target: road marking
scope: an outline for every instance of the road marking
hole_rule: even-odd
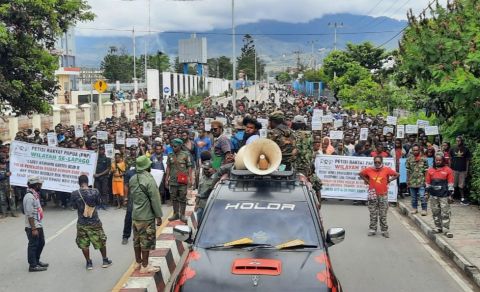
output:
[[[398,219],[403,226],[414,236],[427,251],[437,262],[455,281],[461,288],[462,290],[467,292],[474,291],[471,285],[463,279],[456,270],[452,269],[448,263],[439,255],[439,253],[430,247],[428,242],[407,222],[405,218],[396,211],[393,211],[394,216]]]
[[[47,244],[57,237],[61,235],[64,232],[70,227],[75,224],[76,224],[77,220],[78,219],[73,219],[72,221],[59,230],[53,235],[50,237],[46,239],[45,244]]]
[[[134,270],[135,262],[136,264],[135,259],[131,264],[129,268],[127,270],[122,276],[112,290],[112,292],[117,292],[121,290]],[[167,218],[168,218],[174,213],[172,211],[169,216],[168,216],[164,219],[162,219],[162,223],[157,229],[156,236],[158,237],[169,222]]]

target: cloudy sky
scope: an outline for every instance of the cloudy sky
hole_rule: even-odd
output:
[[[424,9],[431,0],[336,0],[332,1],[322,0],[235,0],[235,15],[237,24],[251,23],[264,19],[291,22],[306,22],[312,19],[319,18],[326,14],[338,13],[367,14],[373,16],[385,16],[400,19],[406,19],[406,11],[410,8],[417,13]],[[231,27],[231,0],[197,0],[193,1],[183,0],[150,0],[151,31],[195,31],[199,32],[217,28],[226,28]],[[77,35],[101,36],[106,35],[126,35],[130,33],[122,30],[131,30],[133,26],[137,30],[147,30],[148,24],[148,0],[88,0],[92,10],[97,16],[94,22],[80,23],[77,27]],[[440,0],[443,5],[447,0]]]

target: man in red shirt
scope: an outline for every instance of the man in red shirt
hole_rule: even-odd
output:
[[[452,195],[454,188],[454,179],[453,170],[447,166],[445,157],[440,153],[435,156],[434,166],[427,170],[425,182],[426,182],[426,188],[427,192],[430,196],[430,202],[434,221],[437,233],[444,233],[447,238],[452,238],[453,234],[449,231],[450,223],[450,200],[452,200]]]
[[[378,221],[380,221],[380,228],[384,237],[389,238],[387,221],[388,201],[388,184],[392,181],[396,180],[400,175],[394,170],[383,165],[383,156],[376,156],[374,159],[374,166],[362,170],[359,175],[369,187],[368,188],[368,196],[367,201],[370,214],[370,222],[368,235],[372,236],[376,234]]]
[[[378,142],[375,147],[375,151],[372,151],[370,155],[371,155],[371,157],[381,156],[382,157],[390,157],[389,153],[386,150],[385,152],[384,145],[380,142]]]

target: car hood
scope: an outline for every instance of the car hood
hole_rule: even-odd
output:
[[[183,269],[177,281],[177,291],[279,291],[339,291],[335,277],[331,268],[330,261],[325,250],[294,250],[282,251],[271,249],[257,249],[250,251],[239,249],[212,249],[208,250],[200,248],[190,252]],[[242,261],[242,259],[249,259],[242,262],[257,264],[260,260],[254,259],[269,259],[281,262],[281,267],[279,275],[257,275],[253,272],[246,275],[232,274],[233,266]]]

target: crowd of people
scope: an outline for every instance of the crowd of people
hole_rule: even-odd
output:
[[[114,117],[83,126],[83,136],[77,138],[75,126],[59,124],[53,129],[20,131],[16,134],[15,140],[44,145],[48,145],[48,133],[55,133],[58,147],[98,151],[98,159],[93,183],[83,177],[79,179],[80,190],[72,194],[38,188],[39,178],[32,178],[28,187],[9,186],[9,144],[0,145],[0,216],[16,213],[21,200],[27,217],[26,230],[30,241],[34,236],[33,230],[41,229],[42,208],[51,201],[59,206],[78,210],[80,228],[77,226],[77,243],[87,262],[87,270],[93,266],[87,249],[91,242],[102,254],[105,266],[112,264],[106,255],[104,236],[96,209],[89,216],[84,216],[88,205],[104,210],[110,207],[126,209],[122,243],[127,244],[133,229],[135,254],[139,269],[144,272],[156,271],[157,267],[148,266],[148,251],[152,249],[155,226],[161,224],[161,209],[144,207],[156,205],[171,200],[174,213],[168,220],[180,220],[186,224],[185,210],[188,203],[188,189],[197,190],[197,214],[200,219],[208,195],[217,180],[232,164],[240,148],[262,137],[268,138],[277,143],[282,153],[281,167],[285,170],[296,170],[308,179],[320,202],[322,184],[315,172],[313,160],[319,155],[331,155],[372,157],[375,166],[358,174],[369,186],[368,202],[371,217],[368,235],[375,235],[379,218],[382,234],[388,238],[386,185],[379,186],[376,177],[386,177],[382,184],[398,179],[400,159],[406,157],[407,183],[398,183],[399,196],[411,195],[414,213],[421,204],[421,215],[426,215],[427,195],[430,195],[435,221],[439,231],[450,237],[448,205],[455,194],[466,206],[465,182],[469,169],[470,153],[462,137],[458,137],[454,148],[447,142],[441,143],[441,136],[427,136],[421,128],[418,133],[397,137],[395,132],[383,130],[388,126],[386,117],[345,109],[337,102],[325,97],[307,97],[286,88],[275,88],[266,100],[249,100],[246,96],[238,99],[235,105],[230,101],[225,105],[207,97],[198,108],[189,108],[181,104],[174,104],[171,108],[179,108],[156,122],[156,107],[152,106],[142,110],[135,120]],[[48,265],[40,262],[41,244],[31,244],[36,247],[29,258],[31,271],[46,270]],[[333,120],[322,124],[321,130],[311,130],[314,113],[319,110]],[[126,132],[125,138],[137,138],[138,143],[127,147],[116,140],[118,131]],[[165,172],[159,188],[147,173],[151,168]],[[383,169],[383,158],[392,157],[396,162],[396,169]],[[329,138],[331,130],[343,131],[343,138],[335,140]],[[144,122],[152,122],[151,134],[145,135]],[[107,139],[97,139],[97,131],[107,131]],[[106,153],[106,144],[114,144],[114,153]],[[362,136],[362,129],[367,128],[369,134]],[[427,158],[434,158],[433,165],[429,165]],[[37,220],[29,220],[28,214]]]

